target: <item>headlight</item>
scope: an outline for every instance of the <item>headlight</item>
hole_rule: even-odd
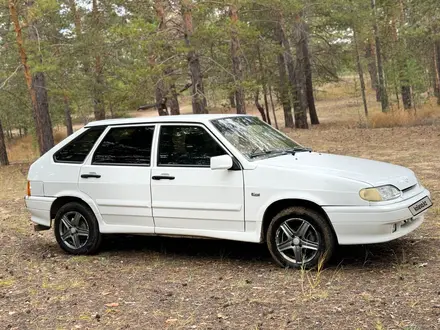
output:
[[[361,198],[367,201],[375,202],[382,201],[386,201],[391,200],[397,198],[401,196],[401,191],[395,187],[391,185],[386,185],[384,186],[377,187],[371,188],[366,188],[361,190],[359,194]]]

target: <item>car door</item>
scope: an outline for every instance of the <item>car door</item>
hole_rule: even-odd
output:
[[[106,225],[115,226],[115,232],[148,232],[154,233],[154,224],[152,216],[150,183],[151,179],[151,161],[152,143],[155,125],[140,125],[138,126],[111,127],[87,160],[80,170],[79,183],[79,189],[91,197],[95,202]]]
[[[157,233],[189,234],[202,234],[206,231],[229,231],[244,232],[244,213],[243,174],[241,169],[233,170],[210,170],[210,158],[216,156],[227,154],[227,152],[214,136],[202,125],[192,124],[161,124],[158,134],[157,156],[152,171],[152,179],[151,183],[153,214]]]

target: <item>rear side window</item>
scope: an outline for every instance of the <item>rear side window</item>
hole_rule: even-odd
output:
[[[150,165],[152,141],[154,130],[154,126],[142,126],[138,127],[111,128],[96,150],[93,157],[92,164],[113,165],[137,165],[148,166]]]
[[[77,164],[83,163],[85,159],[94,145],[97,140],[105,129],[105,127],[98,127],[94,128],[90,128],[80,135],[54,154],[54,162],[79,163]]]

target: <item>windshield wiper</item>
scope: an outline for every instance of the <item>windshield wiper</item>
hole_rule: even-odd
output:
[[[249,156],[250,158],[254,158],[264,156],[272,153],[275,151],[264,151],[262,152],[255,152],[250,154]]]
[[[250,154],[249,155],[250,158],[262,157],[262,156],[278,154],[281,155],[290,154],[295,155],[296,152],[312,152],[312,149],[308,148],[300,147],[295,147],[295,148],[279,150],[270,150],[259,152],[254,152]]]
[[[294,148],[283,150],[284,152],[289,153],[293,155],[295,155],[296,152],[312,152],[312,150],[311,148],[301,147],[294,147]]]

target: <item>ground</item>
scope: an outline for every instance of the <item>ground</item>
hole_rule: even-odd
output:
[[[23,201],[28,163],[17,163],[0,169],[0,328],[17,329],[262,329],[440,329],[440,221],[440,187],[439,174],[440,125],[434,121],[422,126],[368,129],[358,120],[359,110],[355,107],[342,107],[337,99],[317,104],[324,124],[307,131],[289,130],[285,132],[303,144],[320,151],[363,157],[390,162],[411,168],[431,192],[434,203],[421,227],[408,236],[389,243],[365,246],[339,247],[329,266],[320,271],[298,271],[282,269],[273,263],[265,245],[215,240],[120,236],[106,237],[101,252],[95,256],[69,256],[59,249],[51,232],[34,233]]]

